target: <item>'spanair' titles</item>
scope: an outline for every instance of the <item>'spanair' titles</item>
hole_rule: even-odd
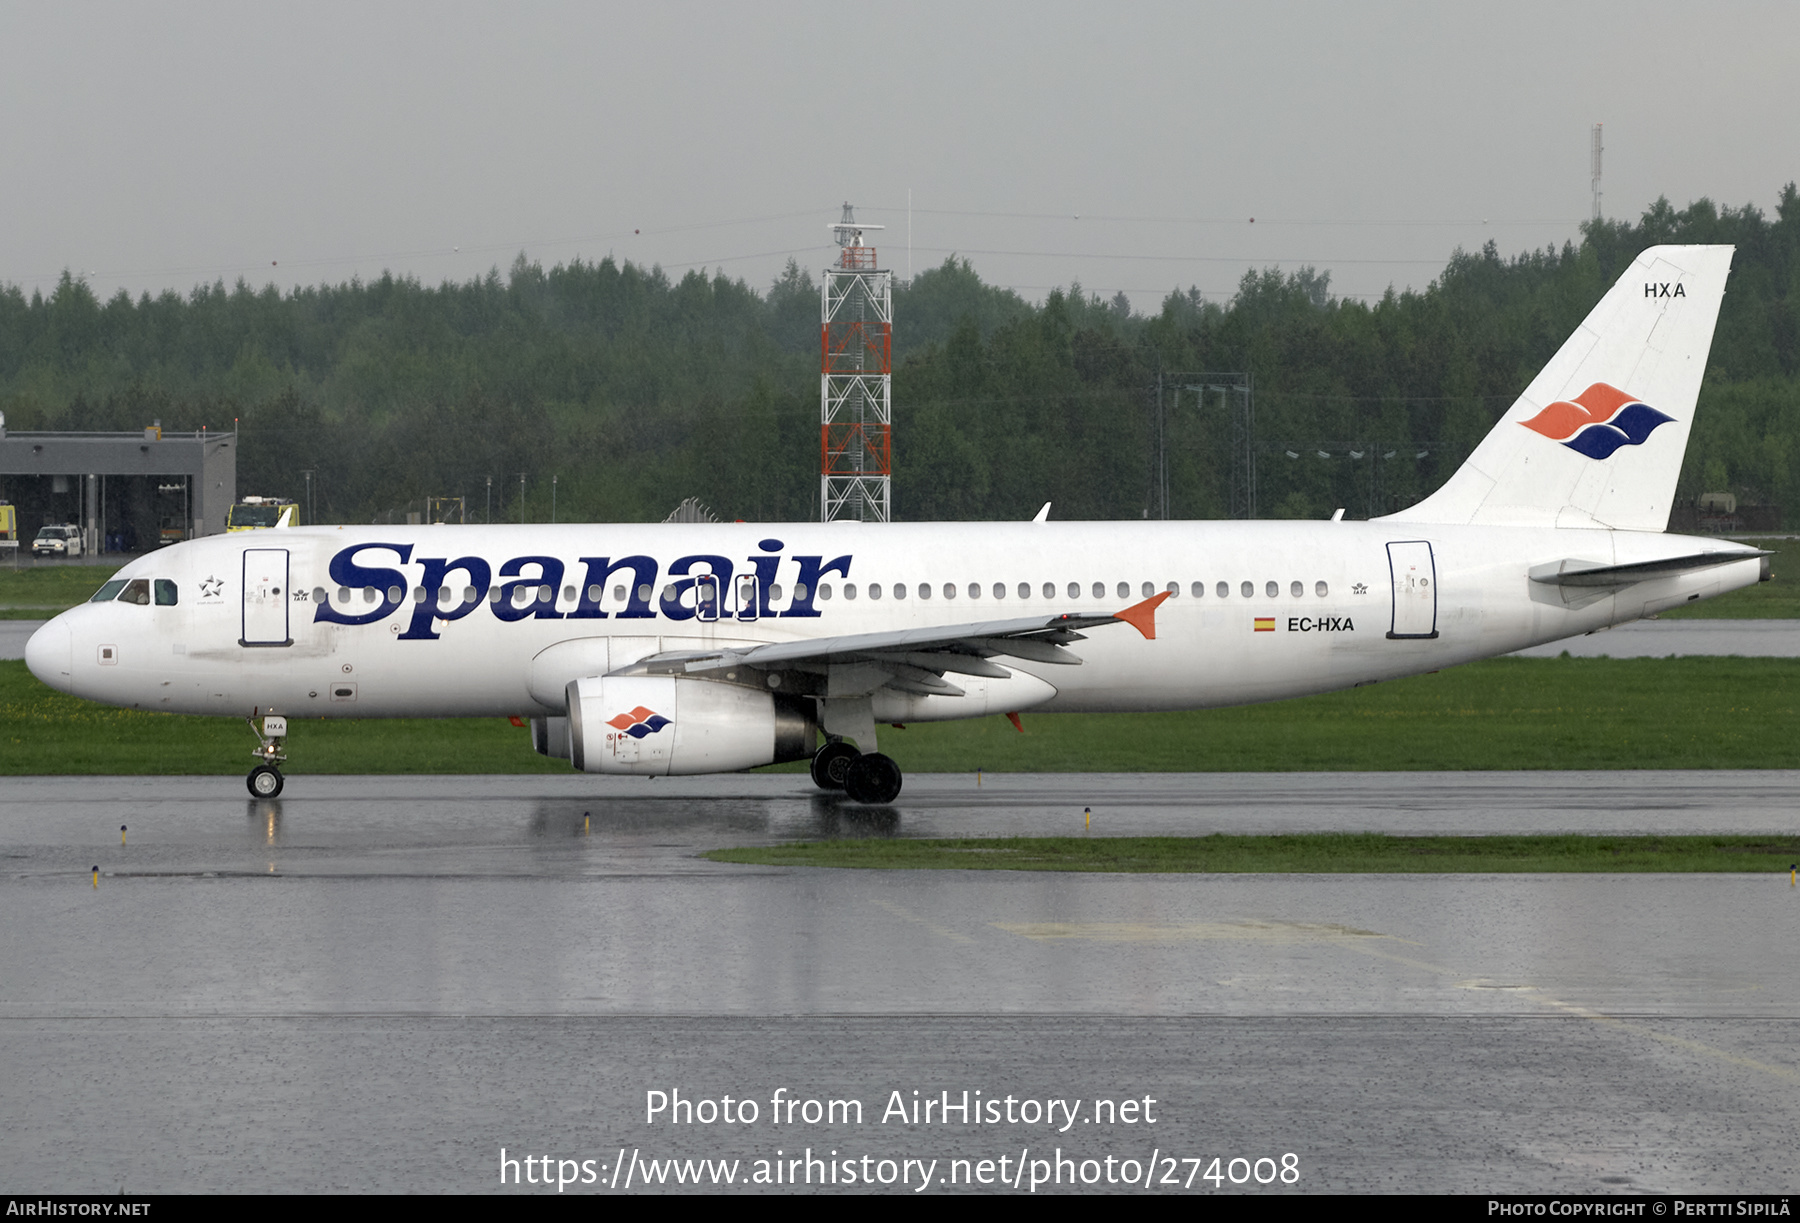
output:
[[[780,556],[783,541],[765,538],[757,545],[767,554],[748,557],[741,570],[731,558],[710,553],[678,557],[664,568],[656,558],[644,555],[562,558],[544,555],[517,556],[494,565],[482,556],[438,557],[414,556],[415,544],[375,542],[353,545],[334,554],[327,569],[330,581],[339,588],[375,591],[375,600],[339,604],[328,598],[317,601],[313,621],[361,626],[385,620],[411,599],[411,619],[397,640],[437,640],[441,623],[458,620],[484,608],[499,621],[608,619],[753,620],[764,618],[818,618],[822,613],[815,605],[819,581],[828,575],[849,578],[853,556]],[[756,576],[753,599],[743,606],[721,607],[718,592],[731,592],[734,571]],[[793,566],[791,594],[783,611],[771,606],[783,562]],[[576,590],[575,607],[559,610],[559,593],[566,582]],[[602,610],[602,599],[612,590],[624,592],[612,611]],[[707,588],[704,598],[695,588],[704,580]]]
[[[1673,419],[1641,402],[1625,392],[1604,383],[1594,383],[1571,401],[1555,401],[1522,425],[1591,459],[1600,460],[1608,458],[1621,446],[1643,444],[1655,429]]]
[[[628,713],[621,714],[607,720],[607,724],[639,741],[648,735],[656,733],[671,723],[671,719],[665,718],[644,706],[640,705]]]

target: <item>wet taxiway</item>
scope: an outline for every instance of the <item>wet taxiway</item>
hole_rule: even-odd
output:
[[[1182,1160],[1245,1159],[1243,1190],[1638,1191],[1785,1192],[1800,1128],[1800,979],[1793,952],[1800,898],[1785,874],[1581,876],[1131,876],[794,870],[714,865],[703,849],[820,836],[1077,832],[1086,805],[1104,833],[1302,830],[1751,832],[1793,844],[1800,772],[1612,773],[913,777],[892,811],[871,812],[817,796],[794,775],[692,779],[294,777],[283,800],[251,802],[236,779],[8,779],[0,806],[0,1162],[17,1190],[500,1189],[500,1151],[593,1162],[598,1190],[627,1158],[769,1159],[838,1150],[840,1159],[939,1159],[937,1190],[954,1159],[1051,1159]],[[888,1106],[967,1091],[992,1099],[1085,1101],[1074,1123],[902,1121]],[[690,1099],[761,1100],[756,1123],[647,1121],[647,1092],[679,1090]],[[864,1120],[777,1125],[769,1119],[775,1095],[861,1101]],[[1148,1098],[1157,1121],[1094,1117],[1093,1101]],[[1297,1183],[1275,1174],[1291,1152]]]

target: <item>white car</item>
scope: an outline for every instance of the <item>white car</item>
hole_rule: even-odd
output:
[[[69,558],[82,556],[82,541],[80,528],[75,524],[65,525],[47,525],[41,528],[31,545],[32,556],[39,558]]]

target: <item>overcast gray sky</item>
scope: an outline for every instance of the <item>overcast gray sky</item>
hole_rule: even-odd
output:
[[[1800,3],[1318,3],[486,4],[0,3],[0,282],[48,289],[64,268],[89,275],[98,294],[183,289],[215,279],[294,286],[395,272],[433,283],[504,269],[521,250],[546,263],[608,255],[678,271],[705,265],[764,288],[790,256],[817,269],[841,202],[883,225],[882,262],[904,275],[965,253],[984,278],[1035,298],[1072,280],[1107,296],[1123,288],[1146,310],[1177,285],[1227,298],[1247,266],[1328,268],[1335,291],[1360,295],[1429,282],[1453,250],[1494,239],[1506,254],[1572,239],[1590,210],[1589,129],[1605,123],[1605,212],[1634,219],[1658,195],[1772,209],[1781,185],[1800,176]]]

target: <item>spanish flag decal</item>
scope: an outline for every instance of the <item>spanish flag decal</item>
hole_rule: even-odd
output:
[[[1254,631],[1259,632],[1274,632],[1276,622],[1274,617],[1256,617],[1254,621]]]

